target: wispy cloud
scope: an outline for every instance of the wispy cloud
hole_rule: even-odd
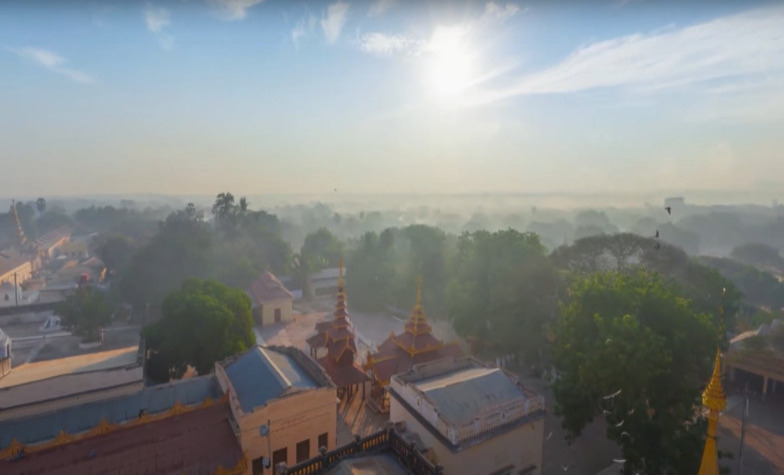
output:
[[[21,48],[5,48],[8,50],[27,60],[66,77],[76,82],[83,83],[91,83],[95,82],[91,76],[81,71],[67,67],[67,60],[51,51],[39,48],[31,47],[25,47]]]
[[[512,86],[487,93],[482,101],[490,102],[512,96],[534,94],[569,93],[608,87],[625,87],[641,92],[681,89],[723,79],[736,83],[751,80],[757,80],[759,75],[773,74],[784,81],[784,35],[780,26],[784,23],[784,6],[754,10],[682,28],[647,34],[636,34],[593,43],[578,49],[561,62],[547,69],[518,78]]]
[[[293,43],[298,46],[300,41],[310,34],[314,30],[317,21],[315,16],[309,14],[301,19],[300,19],[291,31],[291,38]]]
[[[338,38],[345,23],[347,13],[349,8],[349,4],[344,2],[339,1],[330,5],[329,4],[326,14],[320,22],[326,39],[328,43],[334,43]]]
[[[239,20],[246,17],[248,9],[260,3],[265,0],[210,0],[208,1],[218,7],[218,14],[219,18],[227,20]]]
[[[144,10],[144,15],[147,26],[150,31],[156,33],[160,32],[166,26],[170,25],[170,15],[168,10],[162,7],[156,7],[148,3]]]
[[[423,48],[425,42],[416,40],[404,35],[391,35],[375,32],[361,35],[359,42],[360,49],[365,52],[380,55],[387,55],[397,53],[401,53],[418,54]]]
[[[481,22],[492,22],[505,21],[514,16],[521,11],[520,7],[513,3],[508,3],[501,5],[494,2],[489,2],[485,5],[485,9],[483,15],[480,19]]]
[[[368,16],[372,17],[380,16],[387,12],[391,6],[395,3],[395,0],[375,0],[368,10]]]

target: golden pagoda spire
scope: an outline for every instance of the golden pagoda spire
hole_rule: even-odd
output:
[[[343,283],[343,262],[342,255],[339,260],[339,277],[338,286],[339,292],[342,291]]]
[[[717,347],[712,375],[707,386],[703,392],[702,397],[702,404],[709,410],[708,415],[708,424],[707,435],[704,450],[698,475],[718,475],[719,471],[718,456],[716,438],[719,412],[724,410],[726,406],[726,397],[723,388],[721,378],[721,355],[720,348]],[[721,336],[723,325],[723,301],[719,308],[719,327]],[[722,290],[722,301],[724,297],[724,290]]]
[[[422,278],[421,273],[418,277],[418,281],[417,294],[415,308],[421,308],[421,303],[422,283]]]
[[[415,335],[431,332],[431,328],[428,323],[424,310],[421,303],[422,287],[422,276],[419,274],[418,281],[416,303],[405,326],[406,330],[407,331]]]

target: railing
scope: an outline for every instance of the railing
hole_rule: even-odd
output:
[[[442,467],[434,465],[421,454],[413,442],[409,443],[402,438],[395,430],[391,427],[362,438],[356,436],[353,442],[329,452],[322,450],[321,454],[311,459],[293,466],[279,469],[278,472],[287,475],[307,475],[318,473],[338,463],[342,460],[357,455],[369,455],[385,451],[391,452],[402,466],[407,468],[410,473],[421,475],[441,475],[443,471]]]

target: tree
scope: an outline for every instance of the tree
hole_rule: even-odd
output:
[[[39,214],[43,214],[46,208],[46,201],[43,197],[39,197],[36,202],[36,208]]]
[[[222,192],[217,195],[214,203],[212,207],[212,212],[215,218],[217,224],[227,229],[234,224],[234,218],[237,212],[237,208],[235,204],[234,196],[229,192]]]
[[[736,247],[732,249],[731,256],[735,259],[756,266],[775,269],[775,272],[784,273],[784,259],[776,248],[764,244],[752,243],[748,243]]]
[[[98,254],[106,267],[109,273],[120,271],[131,259],[134,250],[129,239],[121,235],[115,235],[104,239],[98,245]]]
[[[301,250],[301,255],[306,257],[312,260],[311,264],[318,270],[331,266],[337,266],[342,253],[342,246],[340,242],[327,228],[322,227],[314,232],[307,235]]]
[[[394,233],[388,228],[379,235],[374,232],[367,232],[360,238],[355,250],[349,254],[347,261],[346,280],[346,290],[352,305],[359,310],[380,310],[385,308],[393,301],[391,297],[394,278],[393,257],[392,248],[394,244]]]
[[[537,368],[542,364],[545,350],[545,334],[557,316],[557,303],[561,279],[545,254],[545,249],[536,234],[519,232],[512,229],[493,233],[482,231],[462,235],[457,242],[458,252],[452,267],[452,276],[447,291],[447,309],[456,331],[460,334],[477,338],[497,353],[514,353],[523,355],[529,363]]]
[[[572,437],[579,435],[582,429],[597,416],[607,420],[607,436],[621,446],[626,471],[652,474],[669,473],[697,473],[704,437],[704,419],[697,417],[701,390],[710,374],[717,341],[717,330],[709,316],[695,312],[680,286],[655,274],[641,271],[629,273],[615,271],[589,275],[576,279],[570,290],[570,298],[562,306],[562,315],[555,328],[553,355],[557,376],[553,383],[556,411]]]
[[[242,352],[254,345],[256,341],[254,333],[250,298],[241,290],[231,288],[213,280],[189,279],[177,290],[169,294],[163,303],[161,320],[144,328],[143,333],[147,346],[156,356],[155,367],[150,368],[152,374],[165,374],[179,379],[190,364],[202,375],[211,371],[215,362],[228,356]]]
[[[93,287],[83,286],[69,296],[62,302],[57,305],[55,313],[61,316],[63,326],[70,329],[86,342],[99,341],[101,327],[108,324],[111,318],[112,306],[105,293]]]

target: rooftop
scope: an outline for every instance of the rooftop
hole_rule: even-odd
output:
[[[471,422],[477,417],[489,409],[527,399],[527,395],[499,368],[485,368],[481,367],[457,370],[414,383],[419,390],[428,398],[443,416],[456,425],[463,425]]]
[[[63,375],[89,372],[134,365],[137,363],[138,347],[131,346],[114,350],[86,354],[52,360],[23,364],[14,368],[10,374],[0,379],[0,389],[19,385],[50,378]]]
[[[368,475],[372,474],[387,475],[405,475],[408,473],[397,461],[391,454],[385,453],[380,453],[342,460],[333,468],[324,472],[329,475]]]
[[[310,389],[326,386],[316,382],[312,376],[301,365],[291,353],[278,348],[257,346],[240,356],[224,364],[225,370],[241,406],[243,412],[248,413],[272,400],[297,389]]]
[[[172,409],[176,401],[185,406],[201,403],[208,397],[216,399],[221,396],[220,388],[212,375],[160,385],[146,387],[136,393],[100,401],[73,406],[46,413],[1,422],[3,429],[0,433],[0,449],[7,447],[15,437],[21,444],[33,444],[52,439],[62,430],[68,434],[76,434],[90,429],[99,425],[104,418],[110,424],[118,424],[138,417],[142,410],[151,415]]]
[[[14,250],[7,249],[5,250],[0,250],[0,276],[12,271],[29,261],[26,257]]]
[[[276,276],[269,272],[263,272],[256,280],[251,283],[248,293],[255,307],[260,303],[278,300],[293,300],[294,296],[281,282]]]

